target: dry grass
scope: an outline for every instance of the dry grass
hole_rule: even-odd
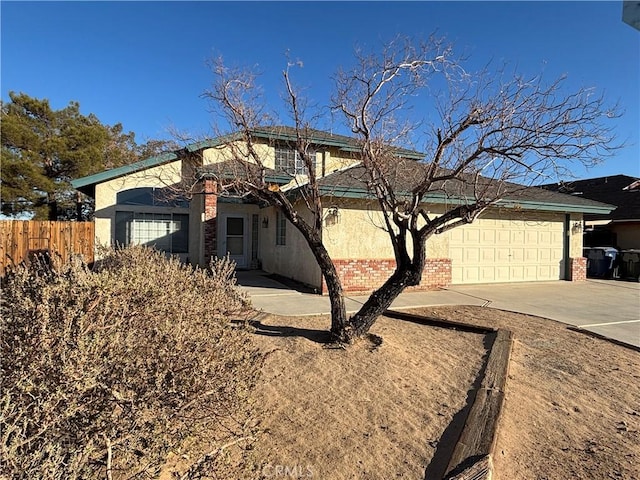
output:
[[[238,478],[236,473],[225,466],[219,454],[198,463],[203,453],[246,434],[245,424],[249,414],[248,396],[259,369],[259,357],[249,343],[245,331],[231,326],[229,321],[247,309],[247,299],[235,285],[233,265],[225,259],[212,264],[212,271],[195,270],[147,249],[135,248],[110,252],[93,272],[80,263],[53,268],[19,268],[4,284],[2,300],[1,346],[2,354],[0,422],[2,430],[2,474],[11,479],[140,478],[157,477],[170,452],[179,452],[189,444],[189,462],[183,462],[182,469],[198,465],[217,470],[221,477]]]

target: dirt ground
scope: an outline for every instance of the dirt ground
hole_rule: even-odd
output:
[[[371,330],[383,343],[367,341],[345,350],[326,348],[327,317],[296,318],[267,316],[260,321],[252,338],[261,350],[268,353],[256,394],[261,433],[251,455],[256,478],[381,479],[404,478],[439,478],[463,417],[462,411],[487,351],[483,336],[421,325],[382,317]],[[534,317],[478,307],[441,307],[422,309],[419,313],[432,317],[511,329],[515,338],[494,464],[496,479],[640,479],[640,353],[572,331],[562,324]]]
[[[478,307],[448,307],[422,310],[424,314],[471,323],[511,329],[515,337],[506,389],[506,399],[498,433],[494,478],[501,480],[554,479],[640,479],[640,353],[585,334],[568,330],[565,325],[545,319]]]

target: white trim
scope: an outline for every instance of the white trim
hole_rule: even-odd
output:
[[[248,214],[230,213],[226,213],[219,216],[219,232],[220,234],[218,238],[218,256],[223,256],[227,255],[227,250],[226,246],[227,238],[227,218],[241,218],[243,221],[243,256],[236,256],[230,255],[230,258],[236,262],[237,268],[248,268],[250,260],[249,249],[249,245],[251,225]]]

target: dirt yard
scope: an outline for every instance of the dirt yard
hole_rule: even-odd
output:
[[[256,478],[381,479],[404,478],[439,478],[462,420],[462,410],[487,352],[483,336],[383,318],[371,330],[383,343],[367,341],[346,350],[326,348],[327,317],[265,317],[257,324],[253,338],[260,349],[268,353],[256,394],[261,433],[252,453]],[[497,444],[494,479],[640,479],[640,353],[568,330],[564,325],[534,317],[477,307],[443,307],[420,310],[426,316],[510,329],[515,335],[505,403]]]

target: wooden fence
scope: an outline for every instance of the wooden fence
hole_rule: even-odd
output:
[[[94,239],[95,227],[93,222],[24,221],[12,220],[1,220],[0,225],[0,275],[4,276],[6,269],[31,259],[35,254],[46,253],[52,257],[58,257],[67,262],[73,254],[80,254],[88,264],[94,261]]]

